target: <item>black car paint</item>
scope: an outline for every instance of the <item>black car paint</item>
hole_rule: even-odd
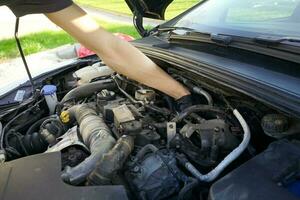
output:
[[[177,45],[173,45],[168,42],[164,36],[150,36],[140,40],[136,40],[134,44],[150,57],[155,58],[162,59],[186,70],[193,71],[201,76],[206,77],[222,85],[227,86],[249,96],[272,106],[298,118],[300,114],[300,83],[299,54],[295,54],[291,51],[296,48],[295,53],[299,49],[285,44],[277,45],[271,48],[267,45],[263,46],[248,45],[242,44],[239,48],[243,51],[261,52],[261,56],[276,60],[281,59],[285,59],[291,61],[288,67],[279,69],[284,66],[275,67],[270,63],[251,63],[243,62],[243,59],[238,60],[238,56],[233,56],[229,54],[221,56],[213,53],[207,53],[202,50],[197,50],[197,46],[196,42],[188,47],[188,41],[184,41]],[[155,16],[145,14],[155,5],[159,8],[154,13],[164,13],[166,8],[172,1],[163,0],[159,1],[152,0],[144,1],[125,0],[135,15],[139,14],[142,17],[155,18]],[[158,28],[161,28],[173,26],[185,13],[189,12],[204,2],[202,1],[175,18],[149,31],[149,33],[156,35]],[[138,30],[141,27],[136,26]]]
[[[270,63],[264,62],[251,62],[242,56],[240,57],[236,55],[229,49],[221,47],[215,47],[213,51],[204,50],[207,46],[199,48],[198,44],[189,43],[183,44],[170,44],[164,36],[151,36],[133,42],[133,44],[150,57],[156,60],[162,60],[166,63],[169,63],[182,72],[190,72],[196,74],[201,77],[222,86],[227,87],[244,94],[280,110],[288,114],[299,118],[300,114],[300,68],[294,63],[290,63],[290,67],[281,68]],[[61,198],[72,194],[74,198],[88,197],[97,198],[99,193],[103,194],[104,198],[109,196],[110,199],[126,199],[124,188],[119,186],[97,187],[82,191],[80,187],[77,188],[65,185],[61,186],[61,182],[58,173],[59,159],[59,154],[42,154],[37,156],[36,163],[30,159],[34,157],[25,158],[12,162],[0,169],[8,177],[3,177],[2,182],[7,186],[0,193],[2,194],[6,193],[12,195],[5,199],[14,199],[18,198],[31,199],[39,199],[40,195],[47,194],[55,195]],[[94,62],[97,60],[96,55],[85,59],[80,59],[70,65],[65,66],[60,69],[41,75],[34,80],[41,85],[44,80],[60,74],[61,73],[74,70]],[[9,101],[15,94],[18,89],[23,88],[30,88],[28,82],[5,95],[1,96],[0,104]],[[250,54],[255,59],[260,58],[265,59],[278,60],[278,58],[264,55],[255,55],[248,52],[251,61]],[[50,182],[50,190],[44,192],[38,189],[45,181]],[[28,190],[32,191],[33,196],[24,197],[19,195]],[[34,176],[38,176],[37,181],[31,184],[27,184]],[[18,181],[20,176],[23,177],[23,182]],[[29,172],[26,174],[22,173],[25,171]],[[14,173],[10,175],[13,169]],[[9,184],[6,184],[9,178]],[[53,189],[55,192],[50,193]],[[0,119],[2,113],[0,111]],[[41,173],[44,171],[48,173]]]
[[[223,47],[215,47],[213,51],[207,52],[208,46],[201,47],[194,44],[190,45],[176,44],[169,44],[164,37],[151,36],[134,41],[133,44],[150,57],[158,60],[162,60],[175,66],[183,71],[188,71],[214,82],[219,85],[230,88],[280,110],[292,116],[299,118],[300,112],[300,69],[296,63],[287,63],[285,67],[281,67],[279,59],[266,56],[247,53],[243,56],[237,56],[243,52],[239,50],[234,54],[231,49],[219,49]],[[87,60],[91,59],[90,62],[95,62],[95,56],[88,59],[80,60],[73,64],[61,69],[70,70],[75,68],[76,64],[82,63],[87,63]],[[17,89],[0,98],[2,103],[7,102],[7,98],[11,100]],[[39,82],[42,82],[41,78],[45,79],[59,73],[52,72],[39,77]],[[269,60],[277,60],[279,64],[275,65],[269,62]],[[253,60],[260,59],[256,62],[250,62],[252,58]],[[264,61],[260,60],[267,59]]]
[[[191,48],[191,45],[188,49],[185,45],[176,45],[167,43],[164,39],[153,36],[135,41],[134,44],[150,57],[163,60],[172,64],[184,70],[191,71],[201,76],[209,79],[215,82],[233,89],[272,106],[298,118],[300,114],[300,68],[294,68],[292,75],[290,68],[279,68],[275,69],[272,65],[267,63],[251,64],[245,62],[240,58],[238,60],[233,57],[229,58],[211,53],[207,53],[203,50],[199,51]],[[297,64],[289,63],[292,65],[297,66]]]
[[[60,175],[61,165],[61,153],[58,152],[51,153],[39,154],[19,159],[3,164],[0,169],[1,178],[0,181],[0,199],[11,200],[19,199],[28,200],[53,199],[91,200],[95,199],[126,200],[128,199],[125,188],[121,186],[79,187],[70,186],[62,182]]]

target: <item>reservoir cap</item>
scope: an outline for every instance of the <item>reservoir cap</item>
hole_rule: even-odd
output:
[[[44,87],[43,85],[42,91],[41,91],[43,95],[53,95],[55,92],[56,94],[57,88],[55,85],[45,85]]]

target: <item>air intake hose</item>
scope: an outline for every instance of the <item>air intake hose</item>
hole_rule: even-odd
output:
[[[60,103],[60,105],[62,105],[66,102],[72,100],[76,100],[89,96],[91,96],[93,93],[98,92],[104,89],[106,89],[110,90],[116,88],[116,87],[115,83],[112,83],[111,80],[107,81],[106,79],[105,81],[101,80],[103,81],[98,81],[90,83],[85,84],[81,86],[75,88],[69,91],[63,98]]]
[[[107,185],[111,184],[111,180],[116,173],[116,172],[122,168],[124,163],[132,151],[134,147],[134,139],[132,136],[124,135],[119,139],[114,147],[106,154],[101,158],[97,164],[97,166],[93,172],[88,176],[88,180],[87,185]]]
[[[79,125],[80,129],[80,133],[82,137],[83,141],[90,149],[91,155],[78,165],[72,168],[68,167],[64,170],[62,175],[62,179],[66,182],[76,185],[83,182],[90,173],[95,169],[97,161],[101,159],[103,155],[113,148],[113,147],[116,142],[112,136],[110,130],[105,123],[102,117],[98,116],[95,110],[91,108],[85,104],[74,106],[68,110],[70,117],[75,118]]]

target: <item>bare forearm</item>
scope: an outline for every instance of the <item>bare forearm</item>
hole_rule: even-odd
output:
[[[116,71],[146,85],[157,89],[177,99],[190,93],[180,84],[172,78],[161,69],[151,60],[129,43],[121,40],[105,30],[98,26],[98,24],[85,13],[82,9],[75,5],[58,12],[47,14],[48,18],[61,27],[80,42],[90,49],[96,52],[98,55],[105,63]]]

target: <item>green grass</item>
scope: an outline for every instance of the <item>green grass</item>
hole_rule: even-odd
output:
[[[130,15],[132,14],[125,1],[126,0],[76,0],[74,1],[82,5],[85,5],[97,8],[104,9],[110,11],[117,12]],[[174,0],[171,5],[167,8],[166,13],[166,19],[170,19],[176,16],[197,3],[201,1],[199,0]]]
[[[64,44],[73,43],[74,43],[74,40],[68,35],[62,31],[44,31],[38,33],[30,34],[20,38],[25,55],[27,55],[48,49],[54,48]],[[18,57],[19,53],[16,44],[15,39],[6,39],[0,41],[0,61],[2,60]]]
[[[54,48],[62,45],[75,43],[75,40],[63,31],[45,31],[41,32],[27,35],[20,38],[25,55],[36,53],[41,51]],[[131,12],[124,0],[74,0],[82,5],[86,5],[111,11],[131,15]],[[4,60],[14,58],[20,56],[14,39],[6,39],[0,41],[0,63]],[[169,19],[179,14],[188,8],[199,2],[199,0],[175,0],[169,7],[166,12],[166,19]],[[139,35],[133,26],[121,24],[111,23],[103,21],[98,21],[100,25],[106,29],[111,32],[119,32],[127,34],[137,38],[139,37]]]
[[[36,53],[41,51],[58,47],[62,45],[75,43],[75,40],[73,38],[63,31],[45,31],[37,33],[31,34],[21,37],[20,38],[21,42],[25,55]],[[19,53],[16,44],[15,39],[10,39],[0,40],[0,62],[9,59],[18,57]],[[138,39],[139,35],[133,26],[126,25],[122,24],[114,24],[107,22],[102,21],[98,21],[100,25],[109,31],[114,33],[119,32],[130,35]]]

